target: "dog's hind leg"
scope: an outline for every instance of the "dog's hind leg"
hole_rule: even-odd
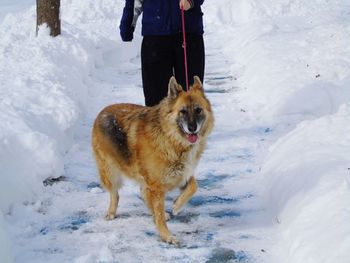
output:
[[[110,201],[108,210],[106,216],[105,215],[106,220],[112,220],[117,217],[116,216],[117,209],[119,201],[119,195],[118,191],[119,189],[122,185],[122,180],[120,171],[111,165],[108,168],[109,179],[111,183],[111,188],[108,189],[110,196]]]
[[[183,188],[181,188],[182,193],[180,195],[175,201],[172,208],[173,208],[172,212],[175,216],[176,215],[180,212],[181,208],[185,205],[197,190],[198,187],[195,178],[192,176]]]
[[[119,200],[119,194],[117,190],[111,190],[110,192],[109,190],[110,198],[110,202],[108,210],[105,217],[106,220],[114,220],[112,219],[116,218],[116,211],[118,206]]]
[[[105,217],[106,220],[112,220],[117,217],[116,216],[116,211],[118,206],[119,200],[119,195],[118,190],[121,186],[121,177],[119,172],[113,166],[109,164],[108,159],[108,157],[101,159],[103,158],[97,158],[99,157],[96,153],[96,159],[100,177],[102,185],[103,185],[105,189],[109,192],[110,198],[110,200],[108,210]]]

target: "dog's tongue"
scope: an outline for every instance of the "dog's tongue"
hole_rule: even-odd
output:
[[[187,135],[187,138],[190,143],[195,143],[197,141],[198,137],[196,134],[191,134]]]

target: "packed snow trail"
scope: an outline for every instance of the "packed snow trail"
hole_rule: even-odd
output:
[[[105,50],[99,63],[92,75],[89,89],[91,91],[90,106],[85,118],[81,119],[74,145],[65,158],[65,172],[63,180],[47,186],[41,202],[25,205],[22,217],[12,225],[17,229],[17,250],[22,252],[16,255],[16,262],[225,262],[231,260],[235,262],[261,262],[266,255],[268,241],[264,234],[262,212],[263,208],[259,202],[259,198],[255,184],[261,155],[269,144],[274,128],[253,126],[242,129],[236,124],[247,120],[243,109],[235,108],[232,96],[227,97],[227,93],[234,93],[238,87],[232,87],[232,80],[235,76],[227,69],[232,61],[226,60],[218,41],[213,41],[219,36],[208,33],[206,37],[207,47],[207,66],[204,87],[212,103],[216,118],[216,125],[196,174],[199,186],[199,190],[178,216],[174,216],[168,223],[169,228],[181,241],[182,247],[178,248],[161,242],[151,217],[139,194],[139,186],[127,180],[120,192],[120,200],[116,220],[105,222],[104,217],[108,202],[108,195],[100,186],[95,164],[91,154],[90,140],[92,123],[98,111],[108,104],[122,102],[143,103],[138,56],[132,59],[130,68],[121,72],[120,67],[113,60],[119,50]],[[178,191],[169,193],[166,203],[168,211]]]

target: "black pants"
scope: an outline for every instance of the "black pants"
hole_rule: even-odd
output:
[[[163,98],[167,96],[168,87],[168,83],[171,76],[175,76],[178,83],[186,90],[184,55],[184,51],[182,46],[183,42],[182,34],[177,35],[163,36],[144,36],[141,49],[142,79],[146,106],[152,106],[158,104]],[[205,57],[203,36],[196,34],[186,34],[187,52],[188,76],[189,85],[193,84],[193,78],[196,74],[203,82],[205,62]]]

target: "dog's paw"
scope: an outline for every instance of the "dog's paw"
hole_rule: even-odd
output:
[[[180,244],[180,243],[174,235],[170,235],[164,239],[165,242],[169,244],[174,244],[172,245],[179,246]]]
[[[172,207],[172,214],[175,215],[176,215],[180,212],[181,208],[182,207],[178,206],[176,202],[175,202]]]
[[[116,214],[113,214],[107,213],[105,217],[105,220],[109,221],[115,219],[116,218]]]
[[[171,214],[167,212],[165,212],[165,220],[168,221],[171,219]]]

